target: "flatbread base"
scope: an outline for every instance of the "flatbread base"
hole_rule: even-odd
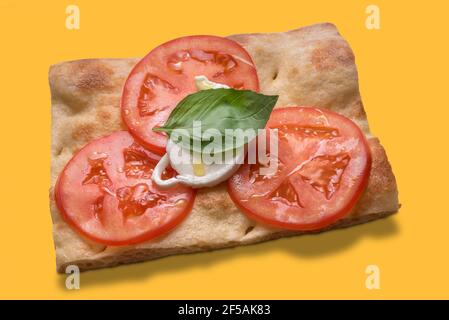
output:
[[[94,59],[60,63],[50,68],[49,77],[52,99],[52,150],[50,203],[58,272],[64,272],[67,265],[77,265],[81,271],[152,259],[170,255],[206,251],[256,243],[305,233],[277,229],[250,220],[233,204],[223,184],[213,188],[203,189],[198,192],[192,211],[186,219],[171,232],[156,239],[136,245],[120,247],[104,246],[83,238],[70,228],[60,215],[53,199],[53,187],[58,175],[67,162],[78,149],[93,139],[118,130],[126,129],[120,118],[120,97],[123,84],[130,70],[139,59]],[[398,193],[395,178],[385,152],[378,139],[370,134],[366,115],[359,95],[357,72],[351,49],[332,24],[319,24],[283,33],[234,35],[230,37],[244,46],[253,58],[257,68],[262,92],[266,94],[276,94],[280,96],[277,106],[313,106],[330,109],[346,116],[356,122],[366,135],[372,152],[373,164],[368,185],[361,198],[350,214],[333,225],[313,233],[355,225],[388,216],[398,210]]]

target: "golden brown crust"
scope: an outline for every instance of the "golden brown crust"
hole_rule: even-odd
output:
[[[152,259],[168,255],[204,251],[254,243],[302,233],[276,229],[257,223],[249,219],[238,210],[229,197],[223,185],[199,191],[192,212],[175,230],[166,235],[148,242],[126,247],[107,247],[82,238],[63,221],[55,205],[52,190],[59,173],[75,151],[91,140],[116,130],[123,128],[119,111],[119,105],[122,86],[130,69],[139,59],[96,59],[67,62],[50,67],[49,76],[52,99],[52,188],[50,192],[50,205],[52,214],[58,271],[63,272],[67,264],[76,264],[83,270],[105,267],[126,263]],[[358,224],[386,216],[397,211],[398,205],[396,182],[385,152],[378,139],[371,136],[358,89],[357,73],[352,51],[332,24],[320,24],[284,33],[241,35],[230,36],[248,49],[257,67],[263,93],[280,95],[279,105],[311,105],[330,109],[343,114],[352,119],[360,126],[367,136],[373,157],[373,165],[367,188],[351,214],[325,230]]]
[[[242,44],[251,55],[256,65],[261,87],[261,91],[267,94],[280,94],[277,106],[299,105],[308,106],[317,106],[335,111],[344,115],[355,121],[368,136],[369,132],[368,124],[361,100],[358,87],[358,76],[353,54],[348,44],[340,35],[334,25],[327,23],[310,26],[283,33],[230,35],[230,38]]]

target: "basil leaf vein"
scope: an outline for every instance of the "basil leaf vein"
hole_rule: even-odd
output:
[[[278,99],[278,96],[272,95],[265,95],[248,90],[225,89],[213,89],[203,90],[189,95],[180,101],[163,126],[153,128],[153,131],[161,132],[165,132],[170,135],[174,130],[181,129],[186,130],[190,136],[184,139],[183,147],[200,152],[209,141],[201,140],[201,150],[195,150],[193,141],[198,141],[198,138],[193,136],[193,121],[201,121],[201,134],[209,129],[217,129],[222,135],[221,143],[213,141],[216,152],[221,152],[240,147],[240,145],[225,143],[226,129],[241,129],[243,130],[252,129],[256,131],[264,128],[273,109]],[[233,140],[235,143],[235,136]],[[244,143],[249,142],[245,140]]]

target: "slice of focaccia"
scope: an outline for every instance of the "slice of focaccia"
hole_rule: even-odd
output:
[[[152,259],[169,255],[203,251],[254,243],[303,233],[272,228],[249,219],[233,204],[224,185],[198,191],[193,209],[186,219],[171,232],[159,238],[132,246],[112,247],[94,243],[80,236],[61,217],[53,199],[53,188],[58,175],[68,161],[78,149],[93,139],[124,128],[120,116],[120,97],[123,84],[130,70],[139,59],[95,59],[60,63],[51,67],[49,73],[52,102],[52,120],[51,181],[50,202],[58,271],[63,272],[68,264],[77,264],[81,270],[99,268]],[[367,119],[359,93],[357,73],[353,52],[332,24],[318,24],[284,33],[235,35],[230,37],[245,47],[252,57],[257,67],[262,93],[279,95],[278,106],[300,105],[327,108],[342,114],[356,122],[366,135],[372,152],[373,164],[368,186],[352,213],[325,230],[354,225],[384,217],[397,211],[399,206],[396,182],[385,152],[378,139],[370,134]]]

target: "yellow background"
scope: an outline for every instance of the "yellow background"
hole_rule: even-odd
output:
[[[449,9],[446,1],[298,1],[233,1],[133,1],[16,1],[0,0],[0,58],[1,148],[0,291],[0,298],[340,298],[449,298],[448,251],[449,238],[448,179],[448,74],[447,24]],[[81,290],[69,291],[64,288],[65,277],[56,275],[48,200],[50,149],[50,97],[47,76],[49,66],[60,61],[85,58],[142,56],[156,45],[173,38],[191,34],[229,35],[234,33],[283,31],[324,21],[335,23],[354,50],[359,72],[361,91],[372,129],[386,148],[398,182],[402,207],[397,216],[365,225],[315,236],[306,236],[235,249],[166,258],[156,261],[81,274]],[[381,12],[381,30],[370,31],[365,28],[365,7],[372,3],[379,5]],[[81,12],[81,28],[77,32],[65,29],[65,9],[68,4],[77,4]],[[370,264],[379,265],[381,273],[381,290],[365,289],[365,267]]]

